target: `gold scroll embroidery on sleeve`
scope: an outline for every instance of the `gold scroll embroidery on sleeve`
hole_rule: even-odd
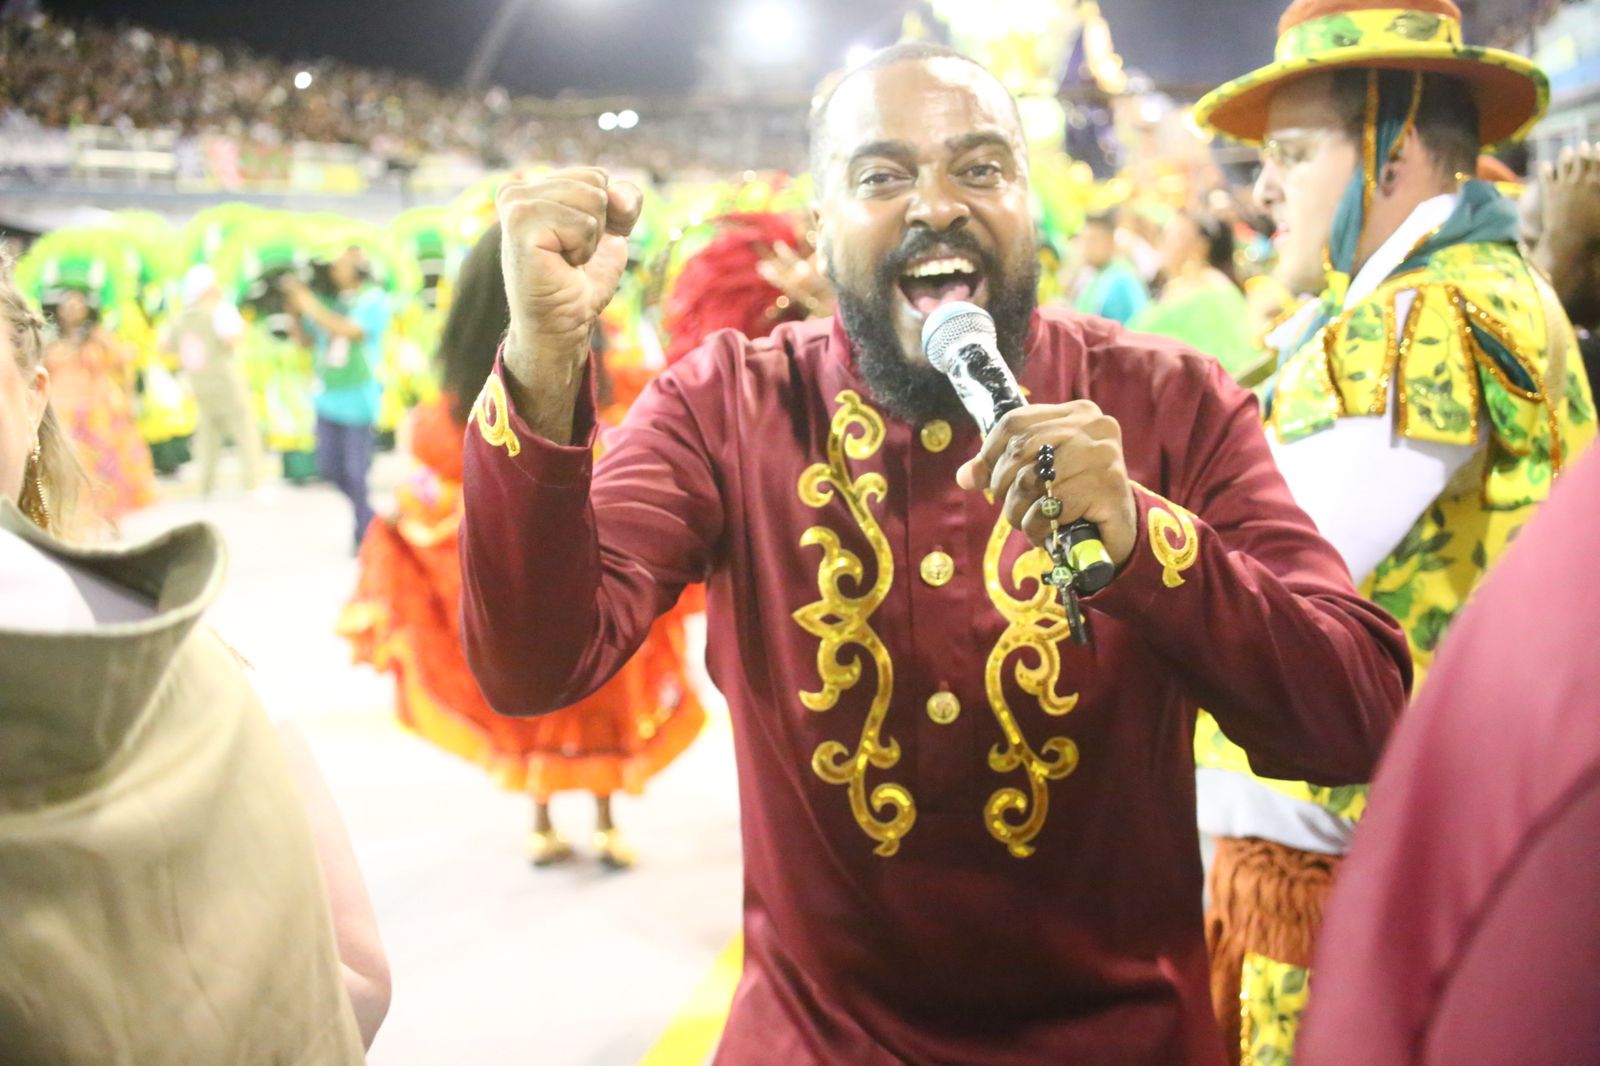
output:
[[[889,543],[868,504],[884,500],[888,484],[878,472],[852,477],[849,460],[862,461],[876,454],[885,439],[884,420],[851,389],[839,393],[827,445],[828,461],[807,467],[799,481],[799,497],[808,506],[821,509],[837,493],[872,550],[876,562],[874,583],[861,592],[865,569],[860,556],[842,546],[839,534],[821,525],[809,528],[800,539],[802,547],[819,546],[823,553],[818,572],[819,600],[795,611],[792,618],[807,632],[818,638],[817,666],[822,685],[820,692],[800,691],[800,702],[813,712],[826,712],[862,680],[862,652],[874,666],[875,691],[854,752],[838,741],[823,742],[813,754],[812,769],[824,782],[847,787],[852,813],[867,836],[877,842],[876,855],[892,857],[916,819],[915,803],[909,789],[897,783],[883,781],[868,791],[868,769],[890,770],[901,761],[899,742],[883,737],[883,727],[893,693],[893,664],[884,643],[870,625],[870,618],[885,599],[892,585],[894,565]]]
[[[1153,505],[1148,509],[1147,526],[1151,551],[1163,569],[1163,584],[1168,588],[1177,588],[1185,583],[1182,572],[1192,567],[1198,558],[1199,548],[1197,532],[1190,511],[1164,500],[1158,505]]]
[[[1037,698],[1042,709],[1051,716],[1064,716],[1075,707],[1080,696],[1058,692],[1062,666],[1058,643],[1068,636],[1068,623],[1053,588],[1041,581],[1051,564],[1048,556],[1037,547],[1019,556],[1011,568],[1010,585],[1021,591],[1029,581],[1035,589],[1030,596],[1013,595],[1001,578],[1001,559],[1013,527],[1002,515],[992,532],[984,557],[984,580],[989,597],[1008,624],[987,659],[985,674],[986,693],[1006,746],[995,745],[989,753],[988,764],[998,775],[1023,770],[1028,790],[1010,786],[995,790],[984,807],[986,829],[1018,859],[1034,854],[1032,842],[1043,828],[1048,814],[1049,782],[1069,776],[1079,764],[1078,749],[1072,740],[1062,736],[1050,737],[1036,752],[1023,734],[1004,692],[1005,665],[1016,654],[1015,678],[1022,691]]]
[[[520,453],[521,447],[520,442],[510,423],[510,409],[504,385],[499,375],[492,373],[488,378],[469,415],[469,422],[476,425],[484,441],[492,447],[503,447],[509,456],[514,457]]]

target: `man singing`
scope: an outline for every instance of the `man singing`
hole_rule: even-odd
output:
[[[655,380],[594,465],[587,336],[622,272],[639,194],[588,168],[507,184],[498,197],[512,325],[501,358],[480,397],[466,447],[463,622],[467,653],[488,701],[504,714],[533,715],[572,703],[617,670],[688,582],[708,583],[708,666],[734,714],[746,860],[745,967],[717,1060],[722,1063],[1222,1063],[1208,1000],[1191,740],[1198,705],[1247,742],[1260,771],[1332,784],[1367,780],[1410,684],[1405,638],[1389,618],[1356,595],[1339,557],[1293,503],[1272,462],[1253,399],[1204,356],[1082,315],[1037,311],[1027,158],[1014,102],[991,74],[956,52],[913,44],[889,49],[846,75],[817,109],[811,138],[820,256],[839,297],[835,319],[785,326],[762,342],[723,332]],[[983,438],[919,348],[923,318],[949,300],[972,300],[994,315],[1000,347],[1030,399]],[[1047,496],[1061,501],[1059,519],[1096,522],[1118,575],[1084,603],[1093,643],[1076,645],[1046,573]]]

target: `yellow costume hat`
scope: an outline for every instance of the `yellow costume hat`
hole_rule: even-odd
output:
[[[1283,86],[1311,74],[1350,68],[1434,72],[1458,79],[1471,89],[1479,111],[1481,144],[1489,145],[1524,135],[1543,114],[1549,99],[1549,82],[1544,72],[1528,59],[1507,51],[1463,45],[1460,11],[1451,0],[1294,0],[1280,20],[1274,62],[1216,88],[1196,105],[1195,117],[1201,125],[1245,143],[1258,144],[1265,138],[1269,100]]]

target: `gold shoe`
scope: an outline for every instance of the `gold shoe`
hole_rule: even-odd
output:
[[[635,855],[623,840],[619,830],[613,828],[597,831],[594,837],[594,843],[600,863],[609,869],[619,871],[631,868],[635,862]]]
[[[545,867],[571,859],[574,853],[570,843],[552,828],[551,830],[533,830],[528,837],[528,857],[534,867]]]

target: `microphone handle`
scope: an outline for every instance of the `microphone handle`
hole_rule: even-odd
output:
[[[1099,591],[1108,585],[1115,575],[1115,567],[1103,543],[1099,530],[1093,523],[1080,519],[1066,526],[1062,533],[1066,545],[1065,556],[1067,565],[1073,570],[1075,586],[1080,593],[1088,595]],[[1018,394],[1007,389],[1005,395],[997,397],[994,406],[996,422],[1008,412],[1025,405],[1025,400]],[[992,425],[985,428],[985,433],[992,429]]]

